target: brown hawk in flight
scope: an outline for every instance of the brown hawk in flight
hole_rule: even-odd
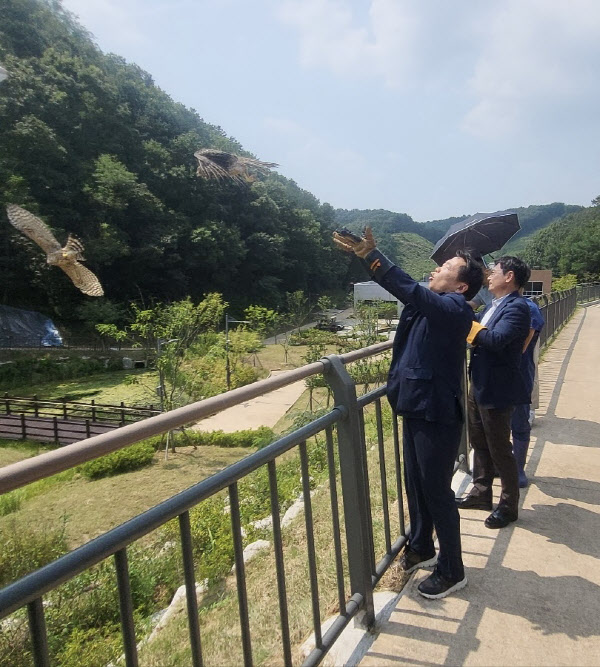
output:
[[[8,204],[7,211],[9,220],[13,226],[41,247],[47,256],[47,263],[61,268],[69,277],[77,288],[87,295],[100,297],[105,293],[97,277],[79,261],[85,261],[82,255],[84,248],[83,244],[77,239],[69,235],[67,242],[63,248],[57,241],[49,227],[41,220],[26,210],[14,204]]]
[[[265,175],[272,168],[280,165],[270,162],[265,162],[214,149],[201,149],[193,154],[198,161],[197,176],[207,179],[226,180],[231,180],[240,185],[247,185],[255,180],[254,171]]]

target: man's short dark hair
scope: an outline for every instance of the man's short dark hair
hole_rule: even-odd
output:
[[[455,254],[467,263],[460,267],[457,276],[459,281],[467,283],[468,289],[463,294],[468,302],[478,293],[482,286],[484,275],[483,271],[484,267],[483,263],[479,257],[471,251],[467,250],[460,250]]]
[[[495,259],[495,264],[500,266],[504,275],[509,271],[513,272],[515,279],[518,288],[524,287],[529,280],[531,272],[530,267],[522,260],[513,256],[503,256],[496,260]]]

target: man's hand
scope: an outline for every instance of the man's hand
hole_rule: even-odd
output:
[[[334,232],[333,239],[337,247],[346,252],[351,252],[364,259],[370,252],[376,248],[376,242],[373,236],[371,228],[367,226],[365,229],[363,238],[359,241],[355,241],[349,237]]]

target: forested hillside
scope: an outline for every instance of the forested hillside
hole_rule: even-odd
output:
[[[436,263],[430,259],[434,244],[418,234],[405,232],[392,235],[392,251],[396,262],[412,277],[417,280],[421,280],[431,272],[436,267]]]
[[[83,303],[87,318],[94,309],[104,312],[100,321],[106,321],[112,304],[176,300],[217,291],[239,308],[252,303],[276,307],[285,303],[285,293],[301,289],[312,295],[345,285],[348,262],[330,243],[335,211],[275,172],[247,187],[201,180],[195,174],[194,152],[205,146],[245,154],[241,145],[218,127],[205,123],[197,112],[175,102],[154,84],[151,75],[117,56],[102,54],[86,31],[63,9],[59,0],[0,0],[0,61],[11,75],[0,86],[0,238],[1,303],[38,310],[64,321],[76,319]],[[62,243],[70,231],[85,243],[87,264],[98,275],[105,288],[105,298],[92,301],[78,292],[59,269],[45,265],[42,251],[8,225],[5,204],[16,203],[45,219]],[[257,156],[276,161],[277,155]]]
[[[435,243],[446,233],[450,226],[469,217],[468,215],[424,222],[415,222],[410,216],[383,210],[352,210],[336,209],[335,218],[338,225],[347,227],[353,231],[360,232],[366,224],[371,226],[380,247],[390,258],[402,265],[403,258],[409,262],[411,267],[408,271],[412,277],[420,279],[423,273],[430,270],[435,265],[428,259]],[[566,215],[582,210],[582,206],[568,205],[561,203],[554,203],[546,205],[535,205],[510,209],[518,214],[521,229],[506,245],[500,252],[522,255],[534,233]],[[407,237],[419,236],[425,242],[412,247],[409,242],[405,249],[402,244],[403,233],[407,233]],[[395,241],[392,235],[397,235]]]
[[[556,221],[533,236],[523,253],[523,257],[535,268],[550,268],[555,276],[570,274],[576,275],[580,282],[595,281],[600,280],[600,198],[596,198],[595,206],[578,211]]]

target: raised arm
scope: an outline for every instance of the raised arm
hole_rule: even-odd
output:
[[[422,286],[400,268],[395,265],[376,248],[376,243],[371,230],[368,226],[362,238],[343,230],[334,233],[334,241],[339,248],[347,252],[352,252],[362,259],[372,278],[394,296],[405,304],[411,304],[429,319],[442,321],[454,315],[465,316],[459,300],[449,295],[440,295]]]

